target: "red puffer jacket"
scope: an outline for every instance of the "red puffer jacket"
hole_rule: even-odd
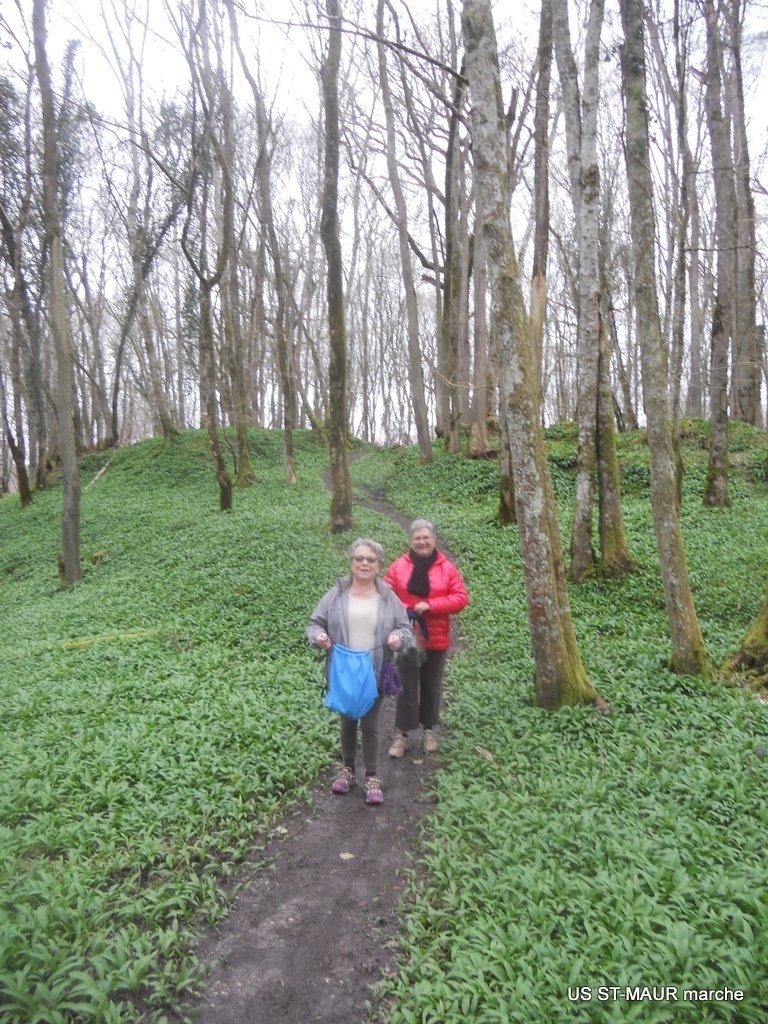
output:
[[[429,636],[426,640],[422,637],[416,623],[415,629],[420,645],[427,650],[447,650],[450,644],[450,631],[449,616],[460,612],[469,602],[468,594],[459,570],[442,552],[438,552],[437,559],[428,571],[430,594],[425,598],[408,592],[407,587],[414,565],[407,553],[395,560],[386,571],[384,578],[390,585],[408,610],[420,602],[427,601],[430,607],[424,616]]]

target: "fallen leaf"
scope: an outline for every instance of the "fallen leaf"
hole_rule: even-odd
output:
[[[355,858],[355,854],[348,852],[342,852],[340,855],[340,859],[347,861]]]

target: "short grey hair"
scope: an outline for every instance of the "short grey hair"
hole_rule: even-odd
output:
[[[436,539],[437,533],[434,523],[426,519],[417,519],[411,522],[408,533],[410,538],[416,532],[420,530],[427,529]]]
[[[348,550],[348,555],[350,562],[353,558],[355,553],[359,547],[365,546],[370,548],[375,554],[380,564],[383,565],[384,561],[384,551],[382,546],[377,542],[371,539],[360,537],[353,541]]]

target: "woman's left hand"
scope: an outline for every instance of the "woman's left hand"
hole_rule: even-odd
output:
[[[394,632],[389,635],[387,642],[388,646],[393,650],[399,650],[402,646],[402,639],[400,635]]]

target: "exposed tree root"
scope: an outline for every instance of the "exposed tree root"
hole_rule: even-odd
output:
[[[598,695],[591,702],[596,712],[607,715],[611,714],[611,708],[607,701]]]

